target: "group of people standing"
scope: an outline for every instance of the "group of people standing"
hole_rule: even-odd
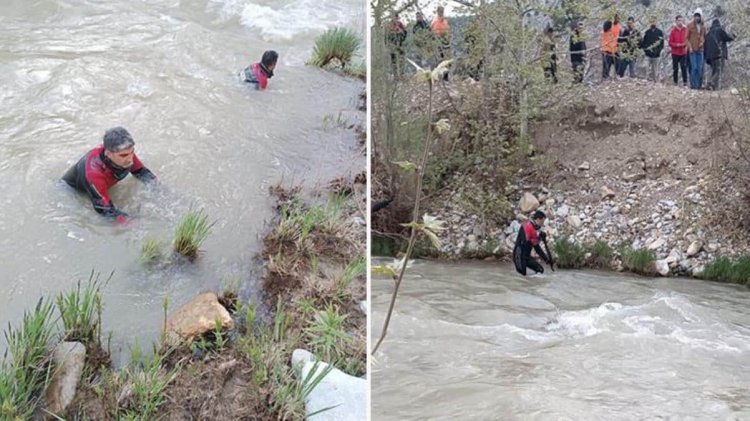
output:
[[[414,39],[414,45],[417,51],[417,59],[421,65],[426,67],[432,62],[440,62],[451,58],[451,27],[445,15],[443,6],[439,6],[436,11],[437,15],[431,23],[427,21],[421,11],[417,11],[416,20],[411,29],[411,34]],[[386,37],[390,50],[392,67],[394,75],[400,75],[403,71],[402,67],[405,55],[405,43],[410,32],[401,20],[398,13],[393,13],[390,20],[386,25]],[[447,72],[444,79],[448,78]]]
[[[721,80],[725,64],[728,57],[727,43],[734,40],[734,36],[725,31],[718,19],[714,20],[709,30],[702,18],[702,12],[699,8],[694,14],[692,19],[686,26],[682,16],[678,14],[666,40],[672,57],[673,81],[675,85],[679,84],[679,76],[681,71],[683,85],[687,87],[689,79],[691,89],[701,89],[703,85],[704,62],[711,66],[712,72],[707,88],[714,90],[721,89]],[[665,35],[657,26],[657,18],[651,18],[649,28],[642,37],[636,26],[634,17],[628,18],[625,28],[621,28],[618,15],[611,21],[605,21],[601,35],[602,75],[603,79],[609,78],[613,66],[618,77],[623,77],[628,69],[630,77],[635,77],[635,64],[638,57],[639,50],[643,50],[649,62],[648,80],[658,81],[659,64],[665,44]],[[570,46],[571,60],[574,72],[583,67],[581,64],[585,59],[580,52],[587,50],[585,44],[575,39],[580,30],[578,26],[571,37]]]

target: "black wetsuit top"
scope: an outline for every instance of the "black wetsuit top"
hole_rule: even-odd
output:
[[[137,156],[133,155],[133,165],[128,168],[122,168],[118,166],[105,156],[103,145],[91,150],[66,172],[62,178],[67,184],[88,195],[96,211],[105,216],[117,218],[118,222],[127,220],[127,214],[116,208],[109,198],[108,189],[126,177],[128,173],[132,174],[143,182],[155,180],[156,176],[144,166]]]

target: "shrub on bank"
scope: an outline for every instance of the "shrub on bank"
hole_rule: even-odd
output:
[[[634,273],[646,276],[653,276],[657,273],[655,265],[656,258],[652,251],[644,248],[634,249],[627,246],[622,252],[622,259],[623,267],[627,270]]]
[[[313,51],[313,55],[309,63],[315,66],[323,67],[331,63],[334,59],[340,62],[342,68],[345,68],[360,45],[361,41],[355,32],[347,28],[334,28],[328,30],[317,38],[315,44]]]
[[[613,250],[604,240],[596,240],[590,247],[590,251],[591,255],[589,259],[589,265],[594,268],[601,269],[610,269],[613,256]]]
[[[708,280],[724,282],[729,282],[748,285],[750,282],[750,255],[733,260],[727,257],[719,257],[707,265],[702,274],[702,278]]]
[[[567,237],[561,237],[553,242],[553,248],[555,255],[555,262],[560,268],[577,269],[582,268],[585,263],[585,251],[583,246],[572,241]]]

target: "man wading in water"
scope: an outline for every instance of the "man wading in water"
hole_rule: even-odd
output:
[[[272,50],[264,51],[261,61],[253,64],[244,69],[244,81],[255,85],[256,89],[261,90],[266,90],[268,83],[268,79],[272,78],[278,59],[278,53]]]
[[[513,261],[518,272],[526,277],[528,267],[538,273],[543,273],[544,269],[535,259],[531,257],[531,250],[534,249],[538,255],[554,269],[552,260],[544,251],[540,245],[540,240],[545,243],[546,239],[546,233],[540,230],[544,224],[546,216],[543,212],[538,210],[533,214],[531,219],[523,223],[519,231],[513,252]]]
[[[103,144],[91,150],[66,172],[62,178],[68,185],[87,194],[92,202],[95,210],[102,215],[115,218],[118,223],[126,223],[129,219],[127,214],[117,209],[111,201],[107,190],[126,177],[129,172],[145,183],[156,180],[156,176],[142,164],[134,152],[134,142],[128,131],[121,127],[115,127],[106,131],[103,140]]]

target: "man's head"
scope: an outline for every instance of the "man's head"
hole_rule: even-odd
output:
[[[419,21],[425,21],[423,13],[421,11],[417,11],[416,14],[416,20]]]
[[[438,17],[443,18],[444,14],[444,7],[442,6],[438,6],[437,9],[437,13]]]
[[[575,29],[580,32],[582,32],[584,29],[584,23],[581,21],[579,21],[576,26]]]
[[[532,216],[532,222],[536,225],[540,227],[543,226],[546,219],[546,215],[543,211],[539,210],[537,210]]]
[[[603,26],[603,30],[604,32],[608,32],[611,31],[613,25],[611,21],[608,20],[604,22]]]
[[[656,28],[657,24],[657,18],[655,16],[651,16],[649,20],[650,26],[652,28]]]
[[[545,30],[545,33],[549,36],[553,35],[554,31],[554,30],[551,26],[547,26]]]
[[[700,24],[702,21],[702,11],[699,7],[695,12],[693,16],[694,20],[697,24]]]
[[[616,13],[614,16],[613,21],[614,25],[615,24],[619,23],[619,14]]]
[[[635,28],[635,24],[634,17],[629,17],[627,21],[627,27],[632,30],[633,29]]]
[[[675,19],[676,23],[677,26],[681,28],[682,26],[683,28],[684,24],[683,16],[679,15],[677,15]]]
[[[122,168],[128,168],[133,165],[134,151],[134,140],[128,131],[122,127],[115,127],[106,131],[103,140],[104,150],[105,156],[111,160],[116,165]]]
[[[278,53],[273,50],[265,51],[262,57],[261,62],[269,71],[274,71],[278,58]]]

